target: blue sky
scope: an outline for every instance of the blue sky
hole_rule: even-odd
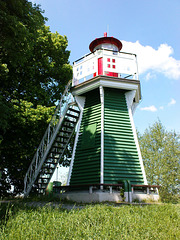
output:
[[[98,37],[102,37],[104,32],[108,31],[108,36],[112,36],[117,38],[122,41],[123,45],[122,51],[132,52],[137,54],[139,71],[139,78],[141,82],[142,100],[135,112],[134,116],[135,126],[141,133],[156,121],[160,119],[167,130],[174,130],[180,133],[180,13],[180,0],[97,0],[33,0],[32,3],[40,4],[42,9],[45,10],[44,16],[48,18],[47,24],[52,32],[58,32],[62,35],[66,35],[68,39],[68,48],[71,52],[70,59],[71,63],[89,52],[89,45],[91,41]]]

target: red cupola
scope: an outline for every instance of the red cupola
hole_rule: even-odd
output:
[[[93,52],[98,49],[107,49],[117,51],[119,52],[122,48],[122,42],[117,39],[113,37],[107,37],[107,33],[104,33],[104,37],[98,38],[97,38],[90,43],[89,48],[91,52]]]

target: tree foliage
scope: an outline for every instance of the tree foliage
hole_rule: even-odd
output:
[[[67,45],[67,38],[62,36],[57,33],[51,33],[48,27],[44,26],[45,19],[42,15],[39,7],[33,7],[31,3],[25,0],[5,0],[7,1],[0,0],[0,29],[1,27],[0,43],[1,53],[0,58],[1,64],[0,73],[3,78],[0,85],[1,93],[7,100],[12,98],[21,99],[38,104],[49,106],[59,99],[61,93],[67,81],[71,78],[72,72],[71,66],[68,63],[69,53],[66,49]]]
[[[45,131],[48,122],[54,111],[54,103],[60,99],[65,86],[72,76],[72,69],[68,61],[70,52],[66,49],[68,44],[66,36],[62,36],[58,33],[52,33],[49,28],[45,24],[46,19],[43,15],[43,11],[37,6],[26,0],[0,0],[0,94],[0,150],[1,158],[0,166],[2,173],[0,188],[1,194],[6,194],[11,185],[14,185],[15,190],[15,194],[22,191],[23,187],[23,179],[37,147]]]
[[[1,144],[2,158],[2,166],[4,166],[4,177],[7,176],[6,180],[9,184],[8,189],[12,184],[14,187],[14,194],[22,192],[23,188],[23,180],[30,163],[35,152],[47,126],[47,122],[49,122],[54,111],[54,107],[49,107],[49,108],[39,105],[35,108],[32,103],[20,99],[20,104],[16,101],[13,102],[14,111],[10,118],[11,122],[11,127],[7,130],[3,140]]]
[[[139,139],[141,151],[148,183],[154,185],[161,185],[160,191],[160,195],[162,200],[167,201],[172,200],[176,198],[180,195],[180,141],[180,135],[172,131],[167,131],[160,121],[157,121],[151,126],[147,129],[145,131],[141,136],[139,133]]]

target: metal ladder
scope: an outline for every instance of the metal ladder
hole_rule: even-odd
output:
[[[25,176],[24,181],[24,197],[27,197],[32,190],[35,185],[39,194],[44,194],[48,184],[56,168],[58,163],[62,163],[64,154],[70,140],[74,131],[80,115],[80,111],[77,105],[73,96],[70,92],[71,80],[67,86],[57,107],[55,113],[52,118],[37,150]]]

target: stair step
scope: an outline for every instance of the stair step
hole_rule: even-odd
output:
[[[58,161],[54,162],[55,161],[48,161],[45,163],[50,164],[54,164],[54,165],[58,164]]]
[[[62,124],[64,125],[61,127],[71,128],[69,129],[74,129],[74,126],[70,126]]]
[[[60,149],[55,149],[55,147],[51,149],[50,152],[50,153],[58,155],[62,154],[62,150],[65,148],[62,149],[58,148]]]
[[[80,113],[80,111],[69,107],[68,111],[69,110],[77,113]]]
[[[60,158],[56,155],[58,154],[56,154],[49,152],[49,154],[47,158],[46,159],[50,158],[51,159],[58,159]],[[51,148],[51,150],[52,150],[52,149]]]
[[[51,176],[54,172],[54,168],[53,171],[49,172],[50,171],[44,171],[44,173],[40,176],[45,175],[49,174],[51,178]]]
[[[50,179],[51,178],[43,180],[39,179],[41,181],[38,181],[38,184],[48,184]]]
[[[73,132],[71,131],[69,131],[65,129],[66,130],[61,129],[62,134],[63,133],[70,134]]]
[[[47,164],[50,164],[57,165],[57,161],[56,163],[47,162]]]
[[[38,190],[39,195],[40,194],[44,194],[44,190],[42,189],[43,190],[39,189]]]
[[[37,180],[49,180],[50,178],[51,177],[47,178],[40,178]]]
[[[61,130],[62,134],[63,133],[71,134],[72,132],[73,131]]]
[[[64,149],[64,147],[58,146],[52,146],[51,150],[52,149],[54,148],[59,149]]]
[[[66,116],[72,117],[76,119],[80,118],[78,117],[80,116],[76,116],[69,113],[66,113]]]
[[[57,164],[59,162],[57,161],[46,161],[47,164]],[[48,157],[48,159],[49,159],[49,158]]]
[[[60,149],[64,149],[65,146],[60,147],[62,146],[52,146],[50,150],[51,151],[57,150]]]
[[[56,138],[60,138],[69,139],[69,137],[67,136],[59,136]]]
[[[55,143],[59,143],[66,144],[67,142],[55,140]]]
[[[48,184],[44,183],[38,183],[39,188],[47,187],[45,186]]]
[[[47,158],[49,159],[46,161],[46,164],[51,164],[55,165],[58,164],[59,160],[59,159],[55,161],[52,157],[52,159]]]
[[[49,175],[48,179],[52,177],[53,172],[54,174],[54,169],[51,173],[45,173],[40,176],[40,178],[44,175],[45,175],[49,174],[50,176]]]
[[[65,117],[64,122],[73,123],[71,124],[76,124],[76,121],[72,121],[66,118]]]
[[[43,178],[44,175],[48,175],[50,176],[46,178],[49,179],[50,179],[52,175],[52,173],[50,174],[44,174],[39,176],[38,180]]]
[[[39,187],[39,190],[44,190],[48,187],[46,186],[44,187]]]
[[[54,163],[58,162],[59,158],[60,157],[52,156],[49,155],[46,159],[46,163],[47,162],[53,161],[51,162]]]
[[[50,179],[50,178],[46,179],[39,179],[38,184],[48,184],[48,183]]]
[[[43,166],[43,168],[47,168],[47,166],[50,170],[51,166],[53,169],[55,164],[56,165],[57,164],[49,163],[45,163]]]
[[[63,153],[61,152],[50,151],[50,153],[60,155]]]
[[[46,190],[47,186],[43,187],[41,186],[40,185],[38,189],[43,193],[44,191],[43,192],[40,190]]]
[[[46,166],[43,167],[44,171],[45,169],[50,170],[54,170],[56,166],[54,168],[54,165],[52,163],[53,167],[51,165],[51,167],[46,165]]]
[[[45,162],[43,166],[48,166],[46,165],[50,166],[50,165],[54,166],[55,164],[51,162],[49,163]]]

